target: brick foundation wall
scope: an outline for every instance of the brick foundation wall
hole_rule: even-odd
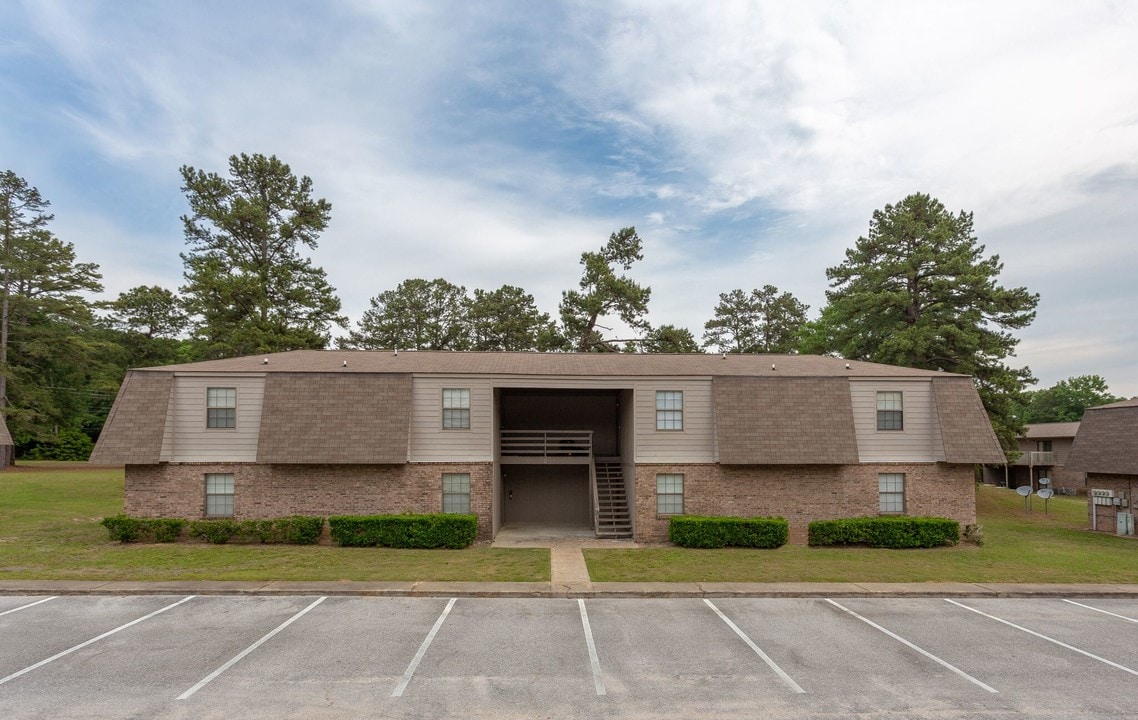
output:
[[[318,515],[440,512],[442,501],[441,478],[443,473],[469,473],[471,477],[471,512],[478,514],[478,538],[491,538],[492,463],[435,463],[396,465],[282,465],[187,463],[154,465],[128,465],[126,469],[124,513],[139,517],[174,517],[197,519],[204,517],[205,491],[205,473],[229,473],[234,475],[234,517],[238,519],[271,518],[295,514]]]
[[[1113,534],[1117,532],[1117,521],[1116,512],[1135,512],[1133,492],[1138,490],[1138,476],[1131,475],[1088,473],[1086,482],[1087,490],[1087,528],[1096,528],[1094,517],[1097,513],[1097,531]],[[1093,489],[1102,489],[1113,490],[1116,498],[1125,495],[1129,507],[1101,506],[1094,507],[1089,491]]]
[[[806,544],[808,523],[814,520],[878,515],[878,473],[905,473],[906,514],[948,517],[963,525],[976,523],[974,473],[971,465],[881,463],[862,465],[824,466],[724,466],[712,464],[638,465],[636,469],[636,540],[642,542],[662,542],[667,540],[668,516],[656,515],[656,474],[661,473],[682,473],[684,477],[684,513],[695,515],[780,516],[788,519],[791,544]]]

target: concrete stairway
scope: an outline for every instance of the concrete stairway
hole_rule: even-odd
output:
[[[605,462],[599,461],[595,463],[598,504],[598,520],[595,534],[599,538],[632,538],[632,524],[629,511],[629,506],[620,462]]]

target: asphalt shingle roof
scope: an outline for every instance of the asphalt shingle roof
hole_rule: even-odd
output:
[[[530,353],[330,350],[298,350],[288,352],[156,367],[145,370],[168,372],[312,372],[530,375],[607,376],[729,376],[772,377],[916,377],[947,376],[953,374],[814,355],[688,354],[562,353]]]

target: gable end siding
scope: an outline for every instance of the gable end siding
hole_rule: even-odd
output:
[[[167,409],[173,385],[173,373],[131,371],[126,376],[106,421],[89,461],[94,464],[115,465],[124,464],[153,464],[159,462],[166,422]]]
[[[968,378],[947,377],[932,379],[933,391],[940,424],[946,462],[964,464],[980,463],[985,464],[1003,464],[1006,460],[972,380]]]
[[[931,386],[927,380],[899,380],[885,379],[850,379],[850,387],[860,462],[932,462],[945,460],[944,449]],[[878,391],[897,391],[902,392],[903,430],[877,430],[877,395]]]
[[[719,462],[725,464],[771,465],[790,464],[853,464],[859,462],[849,384],[845,378],[794,378],[780,379],[716,377],[713,381],[716,438]]]
[[[1091,473],[1126,475],[1138,475],[1138,406],[1122,407],[1093,408],[1086,411],[1067,460],[1067,467]]]
[[[272,373],[266,377],[263,409],[256,460],[261,463],[306,464],[378,464],[407,462],[411,387],[411,375],[401,374]]]

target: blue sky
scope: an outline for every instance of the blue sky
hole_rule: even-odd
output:
[[[867,229],[871,212],[917,191],[932,194],[953,210],[972,210],[979,240],[1006,264],[1001,282],[1041,294],[1037,320],[1021,337],[1016,365],[1029,365],[1044,387],[1074,375],[1100,373],[1118,395],[1138,396],[1138,62],[1138,4],[1127,2],[668,2],[661,0],[585,2],[54,2],[0,3],[0,164],[25,178],[53,202],[55,233],[74,244],[81,260],[100,263],[109,296],[140,284],[180,285],[182,268],[180,165],[224,173],[228,156],[239,152],[277,154],[333,204],[332,222],[315,253],[354,323],[375,295],[410,277],[442,277],[468,288],[522,285],[554,316],[561,290],[576,285],[580,252],[598,247],[618,228],[635,224],[647,247],[633,275],[653,288],[650,321],[686,326],[699,336],[721,292],[773,283],[818,310],[825,303],[826,272]]]

